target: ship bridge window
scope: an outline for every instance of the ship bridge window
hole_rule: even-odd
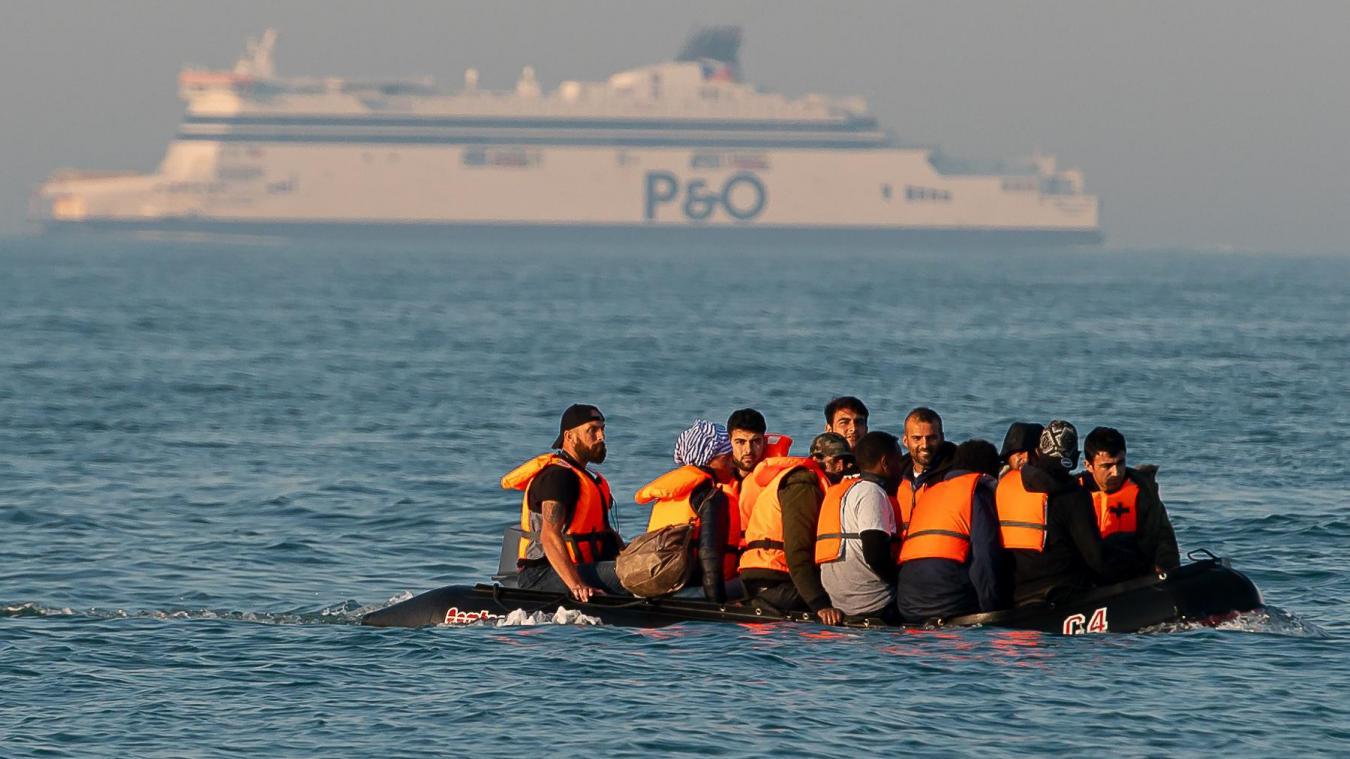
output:
[[[951,191],[907,185],[905,191],[906,201],[931,202],[949,202],[951,199]]]
[[[881,186],[881,193],[883,198],[890,200],[892,196],[892,186],[888,183],[883,183]]]

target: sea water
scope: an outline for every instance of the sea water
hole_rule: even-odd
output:
[[[858,754],[1007,755],[1339,754],[1350,751],[1350,578],[1350,401],[1350,258],[1160,250],[897,251],[884,248],[467,243],[395,244],[59,239],[0,241],[0,753],[7,756],[444,755]],[[637,534],[647,520],[632,491],[669,468],[673,437],[692,420],[753,405],[802,449],[823,425],[822,405],[836,394],[860,395],[871,408],[871,428],[896,432],[907,409],[924,404],[941,412],[949,439],[1000,439],[1010,421],[1058,418],[1123,430],[1132,464],[1159,463],[1161,488],[1183,551],[1204,548],[1229,557],[1261,587],[1269,608],[1214,629],[1183,626],[1144,634],[1065,637],[990,629],[899,632],[691,623],[652,631],[575,623],[370,630],[356,624],[363,612],[438,586],[482,580],[495,568],[501,527],[517,517],[518,495],[497,488],[502,473],[547,448],[568,403],[596,403],[608,417],[609,458],[601,468],[614,485],[623,532]]]

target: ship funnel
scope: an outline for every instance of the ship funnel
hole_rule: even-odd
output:
[[[267,28],[259,38],[247,40],[245,52],[237,61],[233,70],[236,74],[248,75],[261,79],[271,78],[275,76],[275,71],[273,55],[277,34],[275,29]]]
[[[676,58],[677,62],[698,62],[703,67],[705,79],[740,81],[740,70],[738,55],[742,34],[741,28],[736,26],[714,26],[695,29],[686,40],[684,45]]]

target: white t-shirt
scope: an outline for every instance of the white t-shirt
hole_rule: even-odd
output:
[[[843,559],[825,564],[821,566],[821,580],[834,606],[850,616],[878,612],[894,602],[894,588],[879,577],[865,561],[861,541],[854,537],[843,540]],[[862,480],[847,491],[841,503],[841,533],[857,534],[867,530],[877,530],[893,536],[897,530],[895,515],[886,493],[882,487],[868,480]]]

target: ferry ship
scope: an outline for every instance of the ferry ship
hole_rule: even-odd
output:
[[[177,82],[187,108],[181,126],[154,174],[58,171],[34,193],[32,214],[48,229],[131,230],[281,234],[320,232],[418,232],[449,235],[476,230],[553,235],[571,233],[754,237],[779,232],[793,239],[863,235],[926,241],[1092,243],[1101,241],[1100,199],[1086,191],[1080,170],[1059,168],[1048,154],[981,168],[948,158],[935,148],[904,146],[878,124],[863,98],[811,94],[791,98],[743,83],[738,60],[741,32],[733,26],[696,30],[675,60],[623,71],[600,82],[565,81],[548,93],[527,65],[512,91],[480,89],[476,70],[468,70],[458,93],[440,89],[429,79],[375,81],[277,76],[274,65],[275,31],[250,41],[232,70],[182,69]]]

